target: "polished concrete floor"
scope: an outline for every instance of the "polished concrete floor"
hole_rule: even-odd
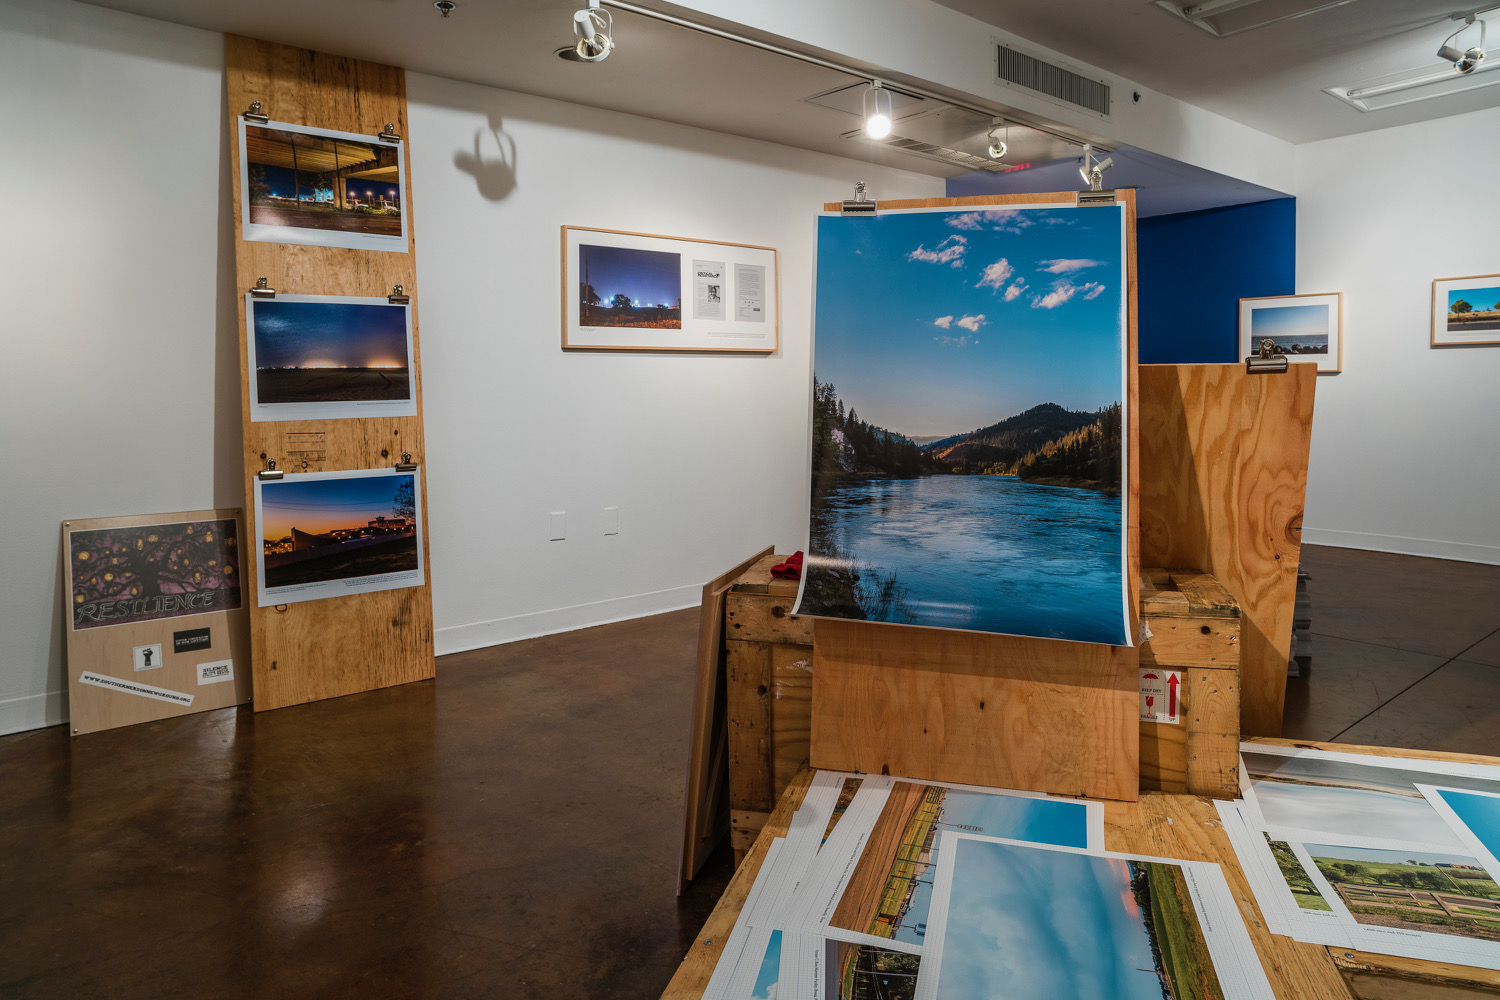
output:
[[[689,610],[442,658],[437,681],[261,714],[229,709],[70,740],[62,727],[0,738],[0,997],[335,997],[652,998],[659,994],[728,878],[730,859],[722,848],[685,898],[674,895],[697,617]],[[1310,547],[1303,560],[1313,577],[1314,664],[1311,676],[1288,687],[1287,736],[1500,754],[1500,568]]]

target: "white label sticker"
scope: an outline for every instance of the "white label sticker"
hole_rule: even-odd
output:
[[[1140,696],[1140,721],[1176,724],[1180,721],[1181,672],[1156,668],[1141,668],[1139,686]]]
[[[81,683],[93,685],[128,694],[165,701],[185,706],[191,706],[194,696],[189,694],[173,691],[118,678],[83,671],[79,678]]]
[[[213,684],[233,680],[233,660],[224,660],[197,664],[198,681],[199,685]]]
[[[133,664],[136,671],[160,668],[163,664],[162,643],[133,647]]]

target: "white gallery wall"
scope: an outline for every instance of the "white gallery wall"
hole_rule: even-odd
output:
[[[1308,542],[1500,564],[1500,346],[1430,348],[1432,279],[1500,273],[1500,244],[1488,219],[1500,162],[1500,108],[1303,145],[1297,148],[1297,292],[1345,292],[1345,371],[1318,380],[1304,535]]]
[[[232,307],[233,250],[227,198],[228,159],[223,130],[222,38],[215,34],[58,0],[0,1],[0,185],[7,199],[0,267],[8,291],[0,325],[6,370],[0,413],[0,733],[55,723],[65,718],[60,522],[66,518],[190,510],[242,503],[237,335]]]
[[[762,546],[798,547],[805,531],[805,449],[814,212],[864,178],[881,197],[941,195],[942,180],[754,141],[416,75],[408,79],[427,449],[428,501],[438,649],[442,652],[697,603],[700,584]],[[0,322],[9,378],[0,398],[0,734],[59,722],[66,717],[60,523],[63,519],[242,505],[237,319],[221,35],[61,0],[0,0],[0,170],[9,202],[0,265],[11,292]],[[764,244],[781,249],[782,351],[771,357],[563,354],[559,346],[559,227],[566,223]],[[552,511],[567,511],[567,540],[549,541]],[[619,534],[603,535],[602,509],[618,507]]]
[[[864,178],[879,197],[941,197],[942,179],[861,165],[855,161],[411,73],[408,80],[428,470],[428,496],[438,651],[445,652],[699,603],[702,583],[769,544],[789,552],[804,542],[814,223],[823,202],[850,196],[854,181]],[[780,249],[781,351],[771,356],[561,351],[560,231],[563,224],[772,246]],[[552,512],[566,512],[567,540],[550,541]],[[606,507],[618,507],[619,534],[603,534]]]

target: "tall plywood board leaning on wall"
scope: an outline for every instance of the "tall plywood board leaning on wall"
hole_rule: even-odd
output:
[[[377,139],[391,122],[391,137],[404,137],[407,131],[404,74],[400,69],[227,34],[226,77],[236,235],[237,296],[245,296],[261,278],[280,295],[344,296],[386,301],[398,284],[410,299],[409,414],[335,419],[252,419],[251,370],[247,348],[246,308],[238,302],[243,394],[245,480],[251,513],[246,533],[259,547],[262,534],[253,514],[258,474],[274,461],[290,482],[297,474],[354,470],[390,470],[401,461],[414,464],[417,552],[426,553],[424,456],[415,267],[409,182],[396,194],[405,225],[399,250],[277,241],[248,231],[242,216],[242,190],[250,190],[239,139],[242,116],[256,101],[274,129],[278,123],[351,133],[382,150],[383,184],[400,164],[402,180],[409,176],[404,142]],[[423,560],[410,586],[263,606],[256,593],[263,582],[254,559],[247,559],[247,600],[250,616],[255,709],[265,710],[430,678],[435,674],[430,571]],[[359,201],[359,193],[329,165],[301,163],[292,169],[295,195],[277,193],[299,211],[321,211]]]
[[[826,618],[814,622],[811,758],[812,766],[1126,800],[1139,796],[1138,650],[1132,647]],[[1127,604],[1131,634],[1139,636],[1139,534],[1137,513],[1140,484],[1137,448],[1135,192],[1123,189],[1112,194],[1125,208],[1126,244],[1127,376],[1124,406]],[[879,202],[879,211],[1079,204],[1078,192]],[[824,211],[838,211],[841,205],[831,202]]]
[[[1150,565],[1196,567],[1214,576],[1237,601],[1241,613],[1240,660],[1241,732],[1246,736],[1278,736],[1281,732],[1316,381],[1316,365],[1292,363],[1284,374],[1249,374],[1242,363],[1222,365],[1150,365],[1141,367],[1141,528],[1144,559]]]
[[[769,546],[704,585],[701,602],[695,690],[689,748],[689,764],[684,795],[684,831],[678,883],[679,895],[699,870],[729,827],[728,780],[727,775],[728,735],[726,712],[724,633],[726,595],[731,585],[749,568],[774,552]]]

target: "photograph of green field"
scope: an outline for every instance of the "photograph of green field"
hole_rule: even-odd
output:
[[[1271,840],[1269,835],[1263,833],[1282,876],[1299,907],[1303,909],[1326,911],[1332,911],[1332,907],[1319,891],[1287,841]]]
[[[1419,853],[1307,844],[1306,848],[1320,871],[1358,923],[1376,926],[1393,927],[1500,942],[1500,887],[1474,858],[1458,855]]]
[[[825,947],[825,967],[832,978],[836,976],[836,988],[825,994],[838,1000],[914,1000],[921,958],[916,955],[886,950],[873,946],[828,940]]]
[[[1179,866],[1152,862],[1130,862],[1132,892],[1148,917],[1147,929],[1151,936],[1158,971],[1165,974],[1167,988],[1164,993],[1173,1000],[1223,1000],[1224,994],[1213,965],[1182,870]]]

